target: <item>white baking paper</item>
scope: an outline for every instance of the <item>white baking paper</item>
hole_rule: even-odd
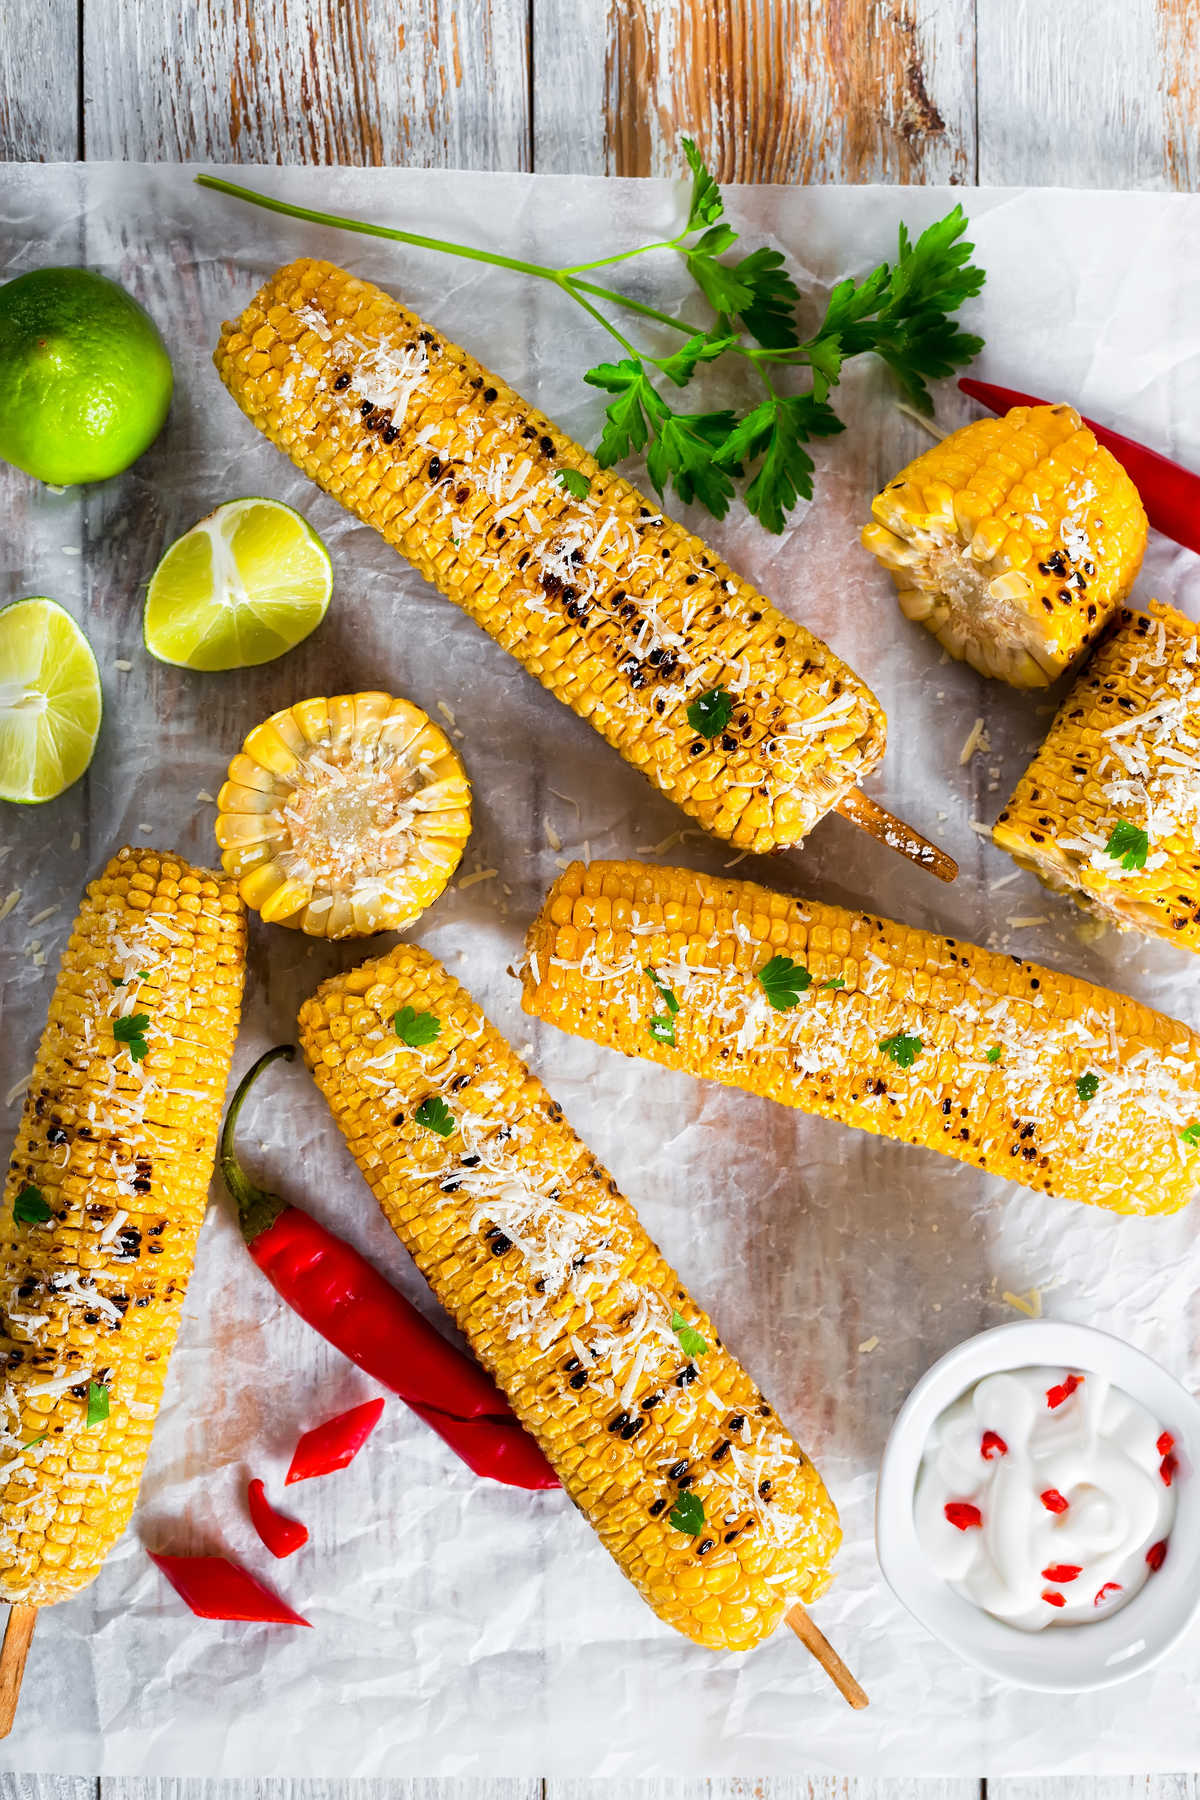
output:
[[[277,1494],[297,1433],[374,1388],[285,1308],[245,1254],[223,1195],[215,1195],[135,1522],[91,1589],[41,1617],[3,1769],[186,1775],[957,1773],[1172,1770],[1200,1761],[1200,1631],[1156,1671],[1113,1692],[1067,1700],[1008,1690],[963,1666],[904,1613],[882,1583],[871,1542],[875,1469],[891,1420],[920,1372],[962,1337],[1017,1315],[1003,1295],[1039,1292],[1046,1311],[1124,1333],[1195,1388],[1200,1381],[1195,1211],[1164,1221],[1127,1220],[1006,1188],[960,1165],[624,1059],[524,1019],[508,968],[560,857],[642,854],[689,823],[378,540],[303,480],[241,417],[208,362],[218,328],[278,262],[314,251],[391,285],[589,443],[598,435],[601,404],[580,373],[612,350],[602,331],[554,291],[518,275],[278,219],[193,187],[188,169],[93,166],[0,169],[0,273],[83,262],[125,281],[157,317],[174,357],[178,386],[167,431],[135,469],[107,485],[54,495],[1,468],[0,600],[51,593],[85,623],[104,671],[106,719],[91,775],[54,805],[1,812],[0,893],[22,891],[1,927],[4,1089],[29,1068],[79,889],[124,840],[214,859],[212,796],[245,731],[266,713],[310,694],[384,687],[451,714],[476,791],[476,825],[463,868],[496,876],[443,897],[415,934],[462,978],[548,1083],[824,1471],[847,1530],[836,1584],[817,1615],[872,1694],[870,1711],[853,1716],[788,1632],[744,1658],[703,1652],[657,1622],[560,1495],[529,1496],[478,1481],[397,1401],[351,1470],[287,1494],[313,1532],[309,1549],[274,1566],[245,1518],[245,1480],[260,1474]],[[925,442],[879,365],[853,366],[836,398],[848,432],[819,448],[817,500],[774,540],[735,508],[725,524],[697,521],[736,566],[845,655],[880,694],[890,717],[890,750],[872,790],[947,846],[963,871],[948,889],[831,818],[801,851],[739,872],[1021,952],[1107,982],[1200,1025],[1200,963],[1167,947],[1109,933],[1096,938],[981,838],[1046,726],[1051,702],[982,681],[899,617],[888,581],[857,543],[873,492]],[[969,316],[988,341],[977,371],[1077,405],[1200,467],[1200,198],[1017,191],[741,188],[728,191],[737,226],[788,251],[816,310],[825,285],[891,254],[900,218],[915,229],[963,201],[989,284]],[[328,621],[305,645],[265,670],[203,677],[153,663],[139,637],[143,587],[167,543],[216,503],[246,492],[277,496],[302,509],[330,546],[337,585]],[[246,176],[271,193],[541,260],[581,261],[660,235],[679,218],[680,192],[663,182],[272,167]],[[282,1068],[258,1096],[245,1136],[263,1174],[363,1248],[426,1309],[433,1309],[302,1070]],[[255,1567],[312,1621],[312,1631],[195,1621],[147,1559],[145,1548],[223,1550]],[[301,996],[374,946],[322,947],[256,921],[239,1067],[292,1032]],[[1197,562],[1155,540],[1137,591],[1200,610]],[[688,290],[671,255],[624,274],[660,303]],[[663,856],[720,871],[731,853],[691,834]],[[993,747],[960,767],[960,747],[981,716]],[[973,412],[948,383],[937,402],[948,426]]]

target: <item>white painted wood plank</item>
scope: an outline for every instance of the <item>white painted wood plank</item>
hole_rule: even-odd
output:
[[[974,1778],[889,1779],[800,1776],[790,1777],[736,1778],[708,1780],[630,1778],[574,1781],[548,1780],[544,1787],[544,1800],[980,1800],[981,1783]],[[1064,1793],[1057,1800],[1068,1800]]]
[[[1112,1777],[1075,1776],[1064,1778],[1001,1778],[988,1781],[986,1800],[1196,1800],[1200,1777],[1195,1774]]]
[[[538,1779],[496,1778],[421,1779],[402,1778],[345,1780],[258,1779],[232,1780],[105,1777],[100,1779],[98,1800],[541,1800],[542,1784]],[[15,1794],[10,1797],[0,1787],[0,1800],[91,1800],[91,1796],[59,1794]]]
[[[529,166],[527,0],[477,0],[459,7],[451,0],[404,0],[402,7],[365,0],[255,0],[255,4],[208,0],[181,7],[176,0],[88,0],[84,9],[85,139],[87,157],[140,160],[381,164],[517,169]],[[15,0],[19,7],[35,8],[39,0]]]
[[[92,1778],[57,1775],[31,1775],[0,1773],[0,1800],[98,1800],[98,1781]]]
[[[0,161],[36,161],[69,160],[77,156],[78,77],[76,0],[6,0],[0,12]]]

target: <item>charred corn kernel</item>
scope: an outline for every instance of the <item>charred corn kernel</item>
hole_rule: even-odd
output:
[[[274,715],[249,734],[219,794],[216,833],[225,871],[237,879],[242,899],[265,919],[331,939],[406,928],[440,895],[458,864],[470,830],[470,786],[464,767],[443,731],[412,703],[378,691],[303,701]]]
[[[1065,699],[1048,734],[994,827],[994,841],[1054,890],[1066,894],[1109,923],[1158,935],[1184,948],[1200,952],[1200,642],[1197,625],[1170,607],[1152,602],[1149,614],[1122,610]]]
[[[427,953],[404,945],[324,984],[299,1013],[304,1054],[386,1216],[619,1565],[661,1618],[701,1644],[748,1650],[773,1630],[791,1599],[813,1597],[825,1587],[840,1534],[834,1509],[816,1471],[643,1230],[630,1204],[564,1120],[563,1113],[457,982]],[[429,1049],[413,1050],[398,1041],[391,1019],[404,1006],[435,1016],[440,1031]]]
[[[1129,1213],[1167,1213],[1187,1204],[1200,1176],[1200,1038],[1182,1025],[1127,998],[1068,975],[879,918],[777,894],[755,884],[630,862],[573,863],[555,883],[527,936],[524,1009],[579,1036],[861,1128],[938,1150],[1027,1187]]]
[[[1045,687],[1076,661],[1104,627],[1129,590],[1140,567],[1147,536],[1147,518],[1132,480],[1068,405],[1015,408],[1002,418],[984,418],[952,434],[902,470],[873,502],[874,522],[863,529],[862,542],[892,572],[904,614],[924,624],[950,654],[1018,687]]]
[[[824,644],[786,617],[621,477],[604,470],[508,386],[378,288],[326,263],[302,260],[281,269],[221,337],[214,359],[220,375],[249,418],[308,475],[369,524],[658,787],[713,833],[756,852],[794,844],[880,761],[886,719],[871,692]]]
[[[89,887],[66,950],[29,1088],[0,1208],[0,1355],[6,1358],[0,1422],[0,1599],[42,1606],[69,1597],[90,1582],[126,1525],[136,1498],[203,1219],[241,1000],[245,941],[245,915],[232,884],[168,854],[126,848]]]

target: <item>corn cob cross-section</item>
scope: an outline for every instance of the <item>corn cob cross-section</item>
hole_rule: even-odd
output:
[[[1167,1213],[1186,1204],[1200,1176],[1200,1039],[1184,1026],[1129,999],[1064,974],[873,916],[785,897],[754,884],[640,863],[573,863],[556,882],[528,934],[524,981],[525,1010],[585,1038],[912,1144],[934,1148],[1026,1187],[1131,1213]]]
[[[742,847],[763,852],[797,843],[873,769],[884,752],[885,719],[870,690],[824,644],[780,612],[622,478],[606,471],[504,383],[378,288],[329,264],[302,259],[276,272],[236,323],[225,325],[214,359],[221,377],[250,419],[309,476],[370,525],[657,786],[709,830]]]
[[[239,1012],[244,969],[244,912],[232,883],[153,851],[124,849],[89,887],[62,962],[5,1185],[0,1222],[0,1353],[5,1363],[0,1442],[0,1598],[37,1607],[69,1597],[90,1582],[128,1521],[138,1490],[203,1219]]]
[[[1048,734],[993,828],[994,841],[1052,888],[1068,894],[1110,923],[1159,935],[1184,948],[1200,952],[1200,638],[1196,624],[1169,607],[1153,602],[1149,613],[1122,611],[1065,699]]]
[[[874,522],[862,531],[865,544],[892,573],[904,615],[923,623],[950,654],[1018,687],[1043,687],[1056,679],[1100,633],[1137,576],[1146,543],[1147,521],[1137,490],[1125,471],[1068,405],[1013,408],[1005,417],[981,419],[955,432],[902,469],[873,502]]]
[[[630,1204],[565,1121],[561,1110],[457,983],[427,953],[403,944],[385,956],[325,983],[300,1014],[300,1039],[316,1078],[385,1214],[613,1557],[659,1616],[696,1641],[715,1648],[748,1649],[774,1630],[788,1602],[820,1593],[840,1537],[835,1511],[815,1470],[641,1227]],[[434,1015],[439,1034],[427,1050],[400,1045],[390,1022],[401,1005]]]

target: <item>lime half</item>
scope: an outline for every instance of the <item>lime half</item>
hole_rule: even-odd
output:
[[[21,600],[0,609],[0,800],[35,804],[53,799],[78,779],[90,764],[101,721],[102,689],[94,653],[80,628],[57,602],[41,597]]]
[[[320,538],[297,512],[279,501],[247,497],[225,503],[173,543],[156,568],[148,587],[143,632],[148,652],[161,661],[199,671],[218,671],[268,663],[293,648],[319,625],[328,607],[332,586],[331,560]]]

